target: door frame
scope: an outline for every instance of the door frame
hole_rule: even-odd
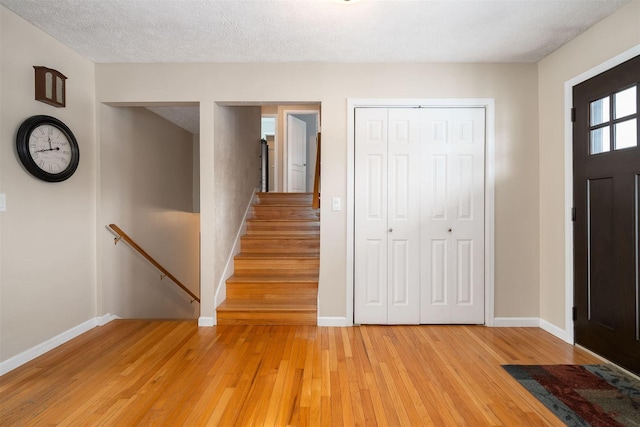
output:
[[[573,87],[628,60],[640,55],[640,44],[592,68],[565,82],[564,87],[564,190],[565,197],[564,204],[565,276],[565,324],[564,331],[560,328],[551,332],[571,345],[575,344],[573,315],[574,297],[574,265],[573,242],[573,222],[571,218],[571,212],[574,204],[573,199],[573,124],[571,120],[571,109],[573,105]]]
[[[273,180],[273,192],[278,192],[279,190],[278,181],[279,183],[279,173],[278,150],[278,114],[276,113],[274,114],[262,114],[261,117],[264,118],[273,118],[275,122],[274,129],[274,142],[273,146],[274,154],[274,172],[272,178],[270,175],[269,180]]]
[[[495,204],[494,200],[495,172],[495,98],[428,98],[424,99],[412,98],[383,99],[371,98],[348,98],[347,103],[347,174],[346,205],[347,224],[346,307],[346,324],[351,327],[354,323],[354,266],[355,258],[354,254],[355,208],[354,186],[355,182],[355,108],[382,108],[405,107],[411,108],[464,107],[485,108],[485,184],[484,192],[485,200],[485,242],[484,246],[485,256],[485,287],[485,326],[494,326],[494,280],[495,276],[494,265],[494,216]]]
[[[282,155],[282,192],[288,192],[288,145],[287,124],[289,115],[316,115],[316,133],[320,131],[320,112],[315,110],[308,110],[286,109],[283,112],[283,135],[282,142],[283,140]],[[308,140],[307,142],[307,150],[308,148]]]

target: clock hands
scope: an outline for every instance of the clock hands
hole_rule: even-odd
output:
[[[57,147],[53,148],[52,146],[51,135],[47,135],[47,141],[49,145],[49,148],[47,149],[43,149],[35,151],[35,153],[47,152],[52,151],[59,151],[61,147]]]
[[[35,151],[35,153],[43,152],[54,151],[59,151],[60,149],[60,147],[56,147],[56,148],[43,149]]]

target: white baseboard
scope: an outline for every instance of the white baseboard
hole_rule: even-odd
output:
[[[346,317],[317,317],[317,325],[320,326],[339,327],[343,327],[354,326],[347,321]]]
[[[14,356],[0,363],[0,376],[5,374],[30,361],[63,344],[95,327],[103,325],[120,317],[110,314],[90,319],[60,334]]]
[[[572,345],[575,344],[567,339],[567,334],[565,330],[542,319],[540,319],[539,325],[541,329],[542,329],[549,333]]]
[[[201,327],[212,327],[216,325],[216,322],[214,317],[202,317],[202,316],[198,318],[198,326]]]
[[[512,317],[506,317],[504,318],[494,318],[494,322],[493,327],[540,327],[540,318]]]
[[[234,257],[241,251],[240,242],[241,238],[246,232],[246,222],[251,212],[251,208],[256,195],[257,188],[254,190],[246,208],[234,241],[234,244],[228,258],[215,295],[214,303],[215,307],[221,304],[226,298],[226,280],[234,274]]]
[[[566,331],[542,319],[533,317],[531,318],[495,318],[493,327],[538,327],[568,343],[573,345],[573,342],[568,341]]]
[[[103,316],[97,317],[96,316],[97,326],[102,326],[112,321],[113,320],[121,319],[121,317],[117,315],[109,314],[109,313]]]

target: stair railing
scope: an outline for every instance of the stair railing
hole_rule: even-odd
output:
[[[317,138],[317,148],[314,179],[314,184],[312,204],[313,209],[319,209],[320,205],[320,169],[321,147],[321,134],[319,131]]]
[[[130,246],[139,253],[153,265],[162,273],[160,279],[167,277],[171,280],[192,298],[191,304],[196,300],[199,304],[201,299],[197,296],[152,257],[143,249],[121,229],[116,224],[109,224],[109,228],[119,236],[114,238],[114,244],[117,244],[120,240],[124,240]]]

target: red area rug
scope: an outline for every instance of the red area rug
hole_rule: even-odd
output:
[[[627,426],[640,426],[640,382],[609,365],[504,365],[503,368],[568,426],[592,426],[596,427]]]

